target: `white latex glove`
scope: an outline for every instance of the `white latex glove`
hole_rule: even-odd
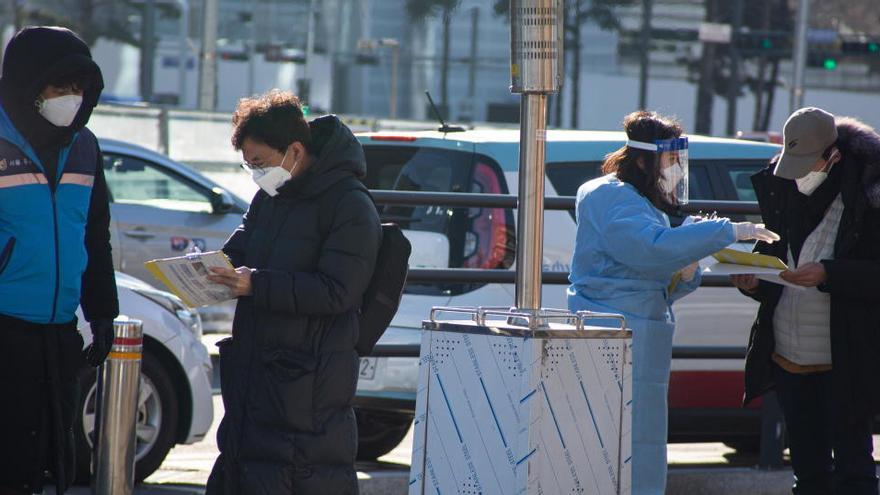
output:
[[[739,222],[733,224],[737,241],[750,240],[757,240],[770,243],[780,240],[780,236],[764,227],[764,224],[756,224],[749,222]]]
[[[680,272],[682,281],[689,282],[693,280],[697,271],[699,268],[699,262],[695,262],[683,268]]]

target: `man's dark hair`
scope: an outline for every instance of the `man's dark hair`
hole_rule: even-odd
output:
[[[301,142],[308,150],[311,144],[310,128],[304,116],[299,98],[289,92],[275,89],[256,97],[244,98],[239,101],[232,118],[233,127],[232,144],[236,150],[240,150],[245,139],[249,138],[256,141],[261,142],[280,152],[284,152],[287,147],[294,142]]]
[[[615,173],[619,180],[631,184],[657,208],[671,214],[676,208],[660,187],[661,171],[656,161],[656,152],[625,146],[606,156],[601,170],[606,174]],[[636,111],[624,117],[623,126],[628,139],[647,143],[680,137],[683,131],[680,123],[676,120],[664,117],[654,112]],[[643,166],[639,166],[640,158]]]

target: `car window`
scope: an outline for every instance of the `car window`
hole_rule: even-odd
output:
[[[548,178],[559,196],[575,196],[579,187],[584,183],[601,175],[601,168],[602,162],[596,161],[588,162],[552,162],[546,164],[546,171]],[[702,200],[714,199],[718,194],[713,192],[705,162],[689,163],[688,179],[689,199]],[[569,213],[574,220],[575,212],[571,209]],[[673,218],[673,224],[681,221]]]
[[[721,164],[719,172],[728,190],[728,194],[722,199],[727,199],[741,201],[757,201],[757,197],[751,182],[751,177],[762,169],[767,166],[767,162],[760,160],[752,161],[738,162],[734,161]],[[762,221],[760,215],[731,215],[730,218],[735,221],[748,221],[758,223]]]
[[[190,183],[181,177],[150,162],[125,155],[118,155],[104,152],[103,157],[103,167],[107,183],[113,202],[142,205],[165,209],[202,213],[212,213],[212,206],[209,193]]]
[[[736,195],[736,199],[742,201],[757,201],[757,197],[751,182],[751,177],[761,169],[762,165],[757,164],[753,165],[731,165],[727,166],[725,171],[730,180]]]
[[[551,162],[546,164],[546,173],[558,196],[575,196],[579,187],[586,182],[601,175],[601,168],[602,162],[598,161],[592,161],[588,162]]]
[[[490,158],[463,151],[411,146],[364,146],[368,173],[365,181],[370,189],[390,189],[400,191],[467,192],[507,195],[508,191],[501,168]],[[403,229],[444,234],[449,242],[449,268],[486,268],[503,269],[511,266],[515,258],[515,231],[512,211],[498,208],[451,208],[444,206],[392,206],[380,207],[382,221],[397,222]],[[480,286],[476,284],[424,285],[407,284],[408,293],[455,295],[470,291]]]

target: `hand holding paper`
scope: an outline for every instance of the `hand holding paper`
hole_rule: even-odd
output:
[[[208,280],[220,284],[224,285],[230,289],[235,296],[248,296],[252,295],[252,290],[251,275],[256,270],[246,267],[240,267],[235,269],[222,267],[213,267],[209,270],[213,273],[207,276]]]
[[[152,274],[162,282],[189,307],[199,307],[213,304],[238,297],[230,288],[225,285],[216,283],[210,279],[209,269],[222,268],[234,271],[232,264],[222,251],[206,252],[192,253],[185,256],[147,261],[144,265]]]
[[[827,281],[827,275],[823,263],[811,262],[803,265],[792,271],[785,271],[780,274],[781,278],[786,281],[799,286],[808,287],[815,287]]]

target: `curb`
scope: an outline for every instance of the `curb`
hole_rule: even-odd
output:
[[[669,470],[666,494],[671,495],[737,495],[741,494],[760,495],[790,495],[793,482],[793,474],[791,469],[766,470],[745,468],[674,468]]]
[[[791,469],[771,470],[762,470],[751,468],[725,468],[673,468],[669,470],[666,495],[739,495],[747,493],[751,495],[787,495],[791,494],[792,474]],[[360,495],[402,495],[407,493],[409,488],[409,472],[402,470],[380,470],[365,472],[360,470],[357,474]],[[143,484],[135,486],[135,495],[199,495],[204,493],[204,487],[195,485],[153,484]],[[88,487],[74,487],[66,493],[73,495],[87,495],[91,493]],[[52,487],[47,486],[44,493],[52,493]]]

